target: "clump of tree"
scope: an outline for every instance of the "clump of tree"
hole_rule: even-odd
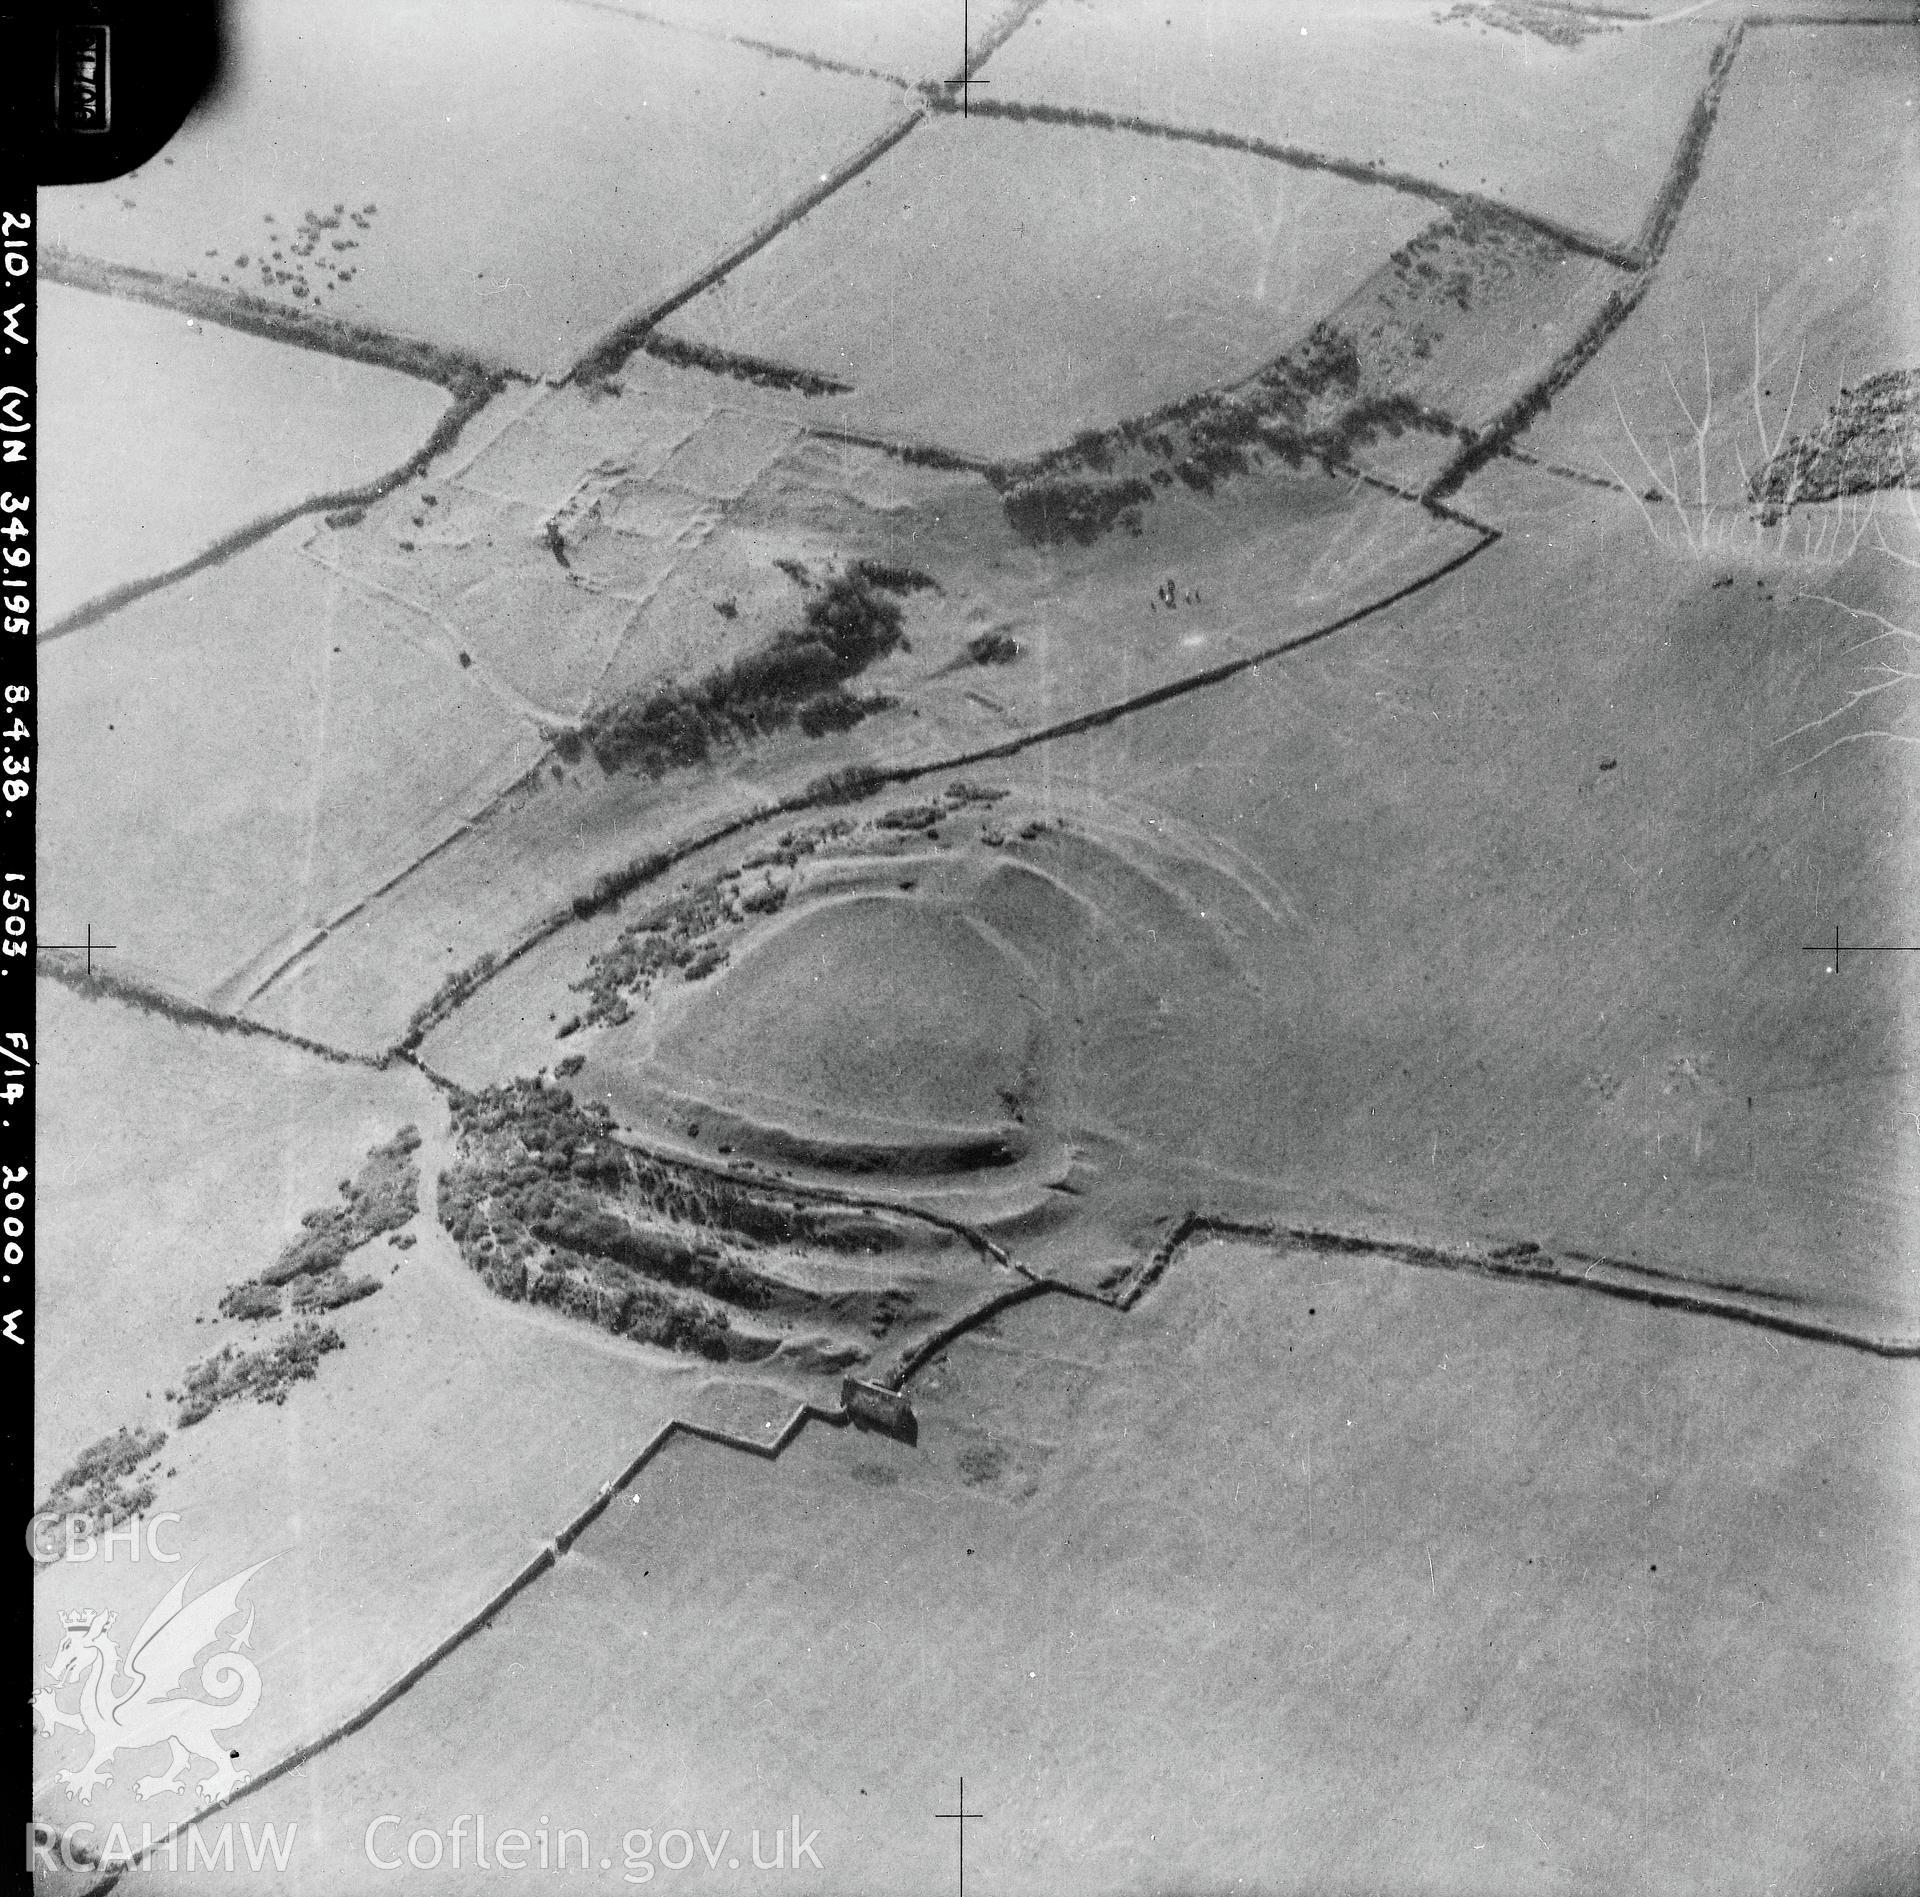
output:
[[[1795,504],[1819,502],[1884,489],[1920,486],[1920,369],[1875,374],[1853,388],[1844,388],[1817,429],[1788,437],[1751,479],[1749,496],[1762,507],[1762,520],[1770,525]]]
[[[259,1283],[272,1288],[340,1267],[347,1255],[381,1235],[405,1225],[418,1211],[419,1168],[413,1156],[421,1143],[417,1128],[407,1125],[390,1140],[371,1149],[357,1176],[340,1182],[341,1205],[313,1209],[302,1215],[302,1232],[284,1248],[275,1263],[259,1274]]]
[[[653,904],[623,928],[613,942],[590,957],[585,977],[571,986],[588,997],[582,1015],[571,1018],[563,1033],[597,1022],[616,1024],[628,1017],[627,996],[647,993],[660,979],[676,974],[683,980],[697,980],[721,966],[727,958],[727,938],[750,924],[751,919],[777,913],[787,900],[789,885],[771,875],[774,868],[791,868],[828,839],[846,834],[855,826],[847,819],[785,832],[774,847],[756,852],[737,868],[721,872]],[[760,881],[750,880],[755,871],[764,872]],[[602,906],[596,885],[594,907]]]
[[[282,1293],[279,1287],[265,1284],[256,1278],[228,1287],[221,1297],[218,1307],[220,1315],[237,1320],[259,1322],[273,1319],[282,1315]]]
[[[797,721],[804,734],[814,738],[851,729],[867,717],[897,705],[898,699],[886,694],[853,695],[838,686],[806,700],[800,707]]]
[[[621,1202],[572,1175],[583,1142],[544,1147],[538,1141],[554,1129],[528,1109],[516,1113],[519,1151],[497,1144],[442,1172],[440,1218],[468,1261],[497,1296],[549,1306],[613,1333],[718,1359],[764,1355],[777,1341],[735,1333],[725,1305],[763,1310],[771,1291],[757,1275],[725,1258],[718,1246],[638,1223]]]
[[[573,898],[571,906],[576,917],[583,920],[616,904],[635,889],[663,875],[674,860],[663,852],[652,852],[633,859],[619,868],[603,873],[587,891]]]
[[[779,389],[814,397],[851,393],[851,386],[817,371],[762,358],[717,349],[701,343],[672,337],[656,329],[649,332],[641,347],[649,354],[682,367],[689,367],[746,381],[757,386]]]
[[[811,1206],[781,1193],[633,1151],[620,1142],[605,1107],[576,1101],[565,1088],[521,1080],[454,1100],[459,1157],[440,1175],[438,1216],[468,1263],[498,1296],[548,1304],[617,1333],[712,1355],[749,1359],[773,1347],[766,1335],[738,1329],[732,1316],[808,1304],[813,1295],[756,1270],[741,1248],[793,1244],[864,1253],[890,1248],[897,1238],[883,1221],[838,1206]]]
[[[450,973],[441,983],[430,998],[413,1012],[401,1042],[402,1047],[410,1049],[417,1047],[431,1029],[454,1012],[487,978],[497,965],[497,956],[489,950],[483,953],[471,963]]]
[[[1604,18],[1525,0],[1459,0],[1446,13],[1434,15],[1436,23],[1476,23],[1515,35],[1531,34],[1560,47],[1577,47],[1587,36],[1622,29]]]
[[[1456,419],[1420,401],[1399,384],[1408,368],[1433,354],[1455,311],[1468,312],[1517,275],[1540,276],[1565,253],[1561,241],[1491,207],[1462,202],[1392,254],[1379,282],[1348,324],[1323,319],[1287,351],[1233,386],[1204,390],[1103,430],[1084,431],[1058,450],[989,469],[1012,529],[1031,543],[1093,542],[1119,527],[1138,532],[1145,504],[1177,485],[1210,496],[1223,481],[1248,475],[1272,458],[1290,469],[1342,471],[1366,446],[1414,430],[1467,439]]]
[[[49,1495],[36,1513],[101,1529],[145,1513],[155,1499],[153,1464],[167,1441],[166,1431],[153,1427],[122,1428],[86,1447],[52,1484]]]
[[[292,1304],[295,1311],[308,1314],[330,1311],[368,1297],[380,1290],[382,1281],[371,1275],[351,1276],[342,1270],[336,1270],[300,1280],[292,1292]]]
[[[623,699],[591,717],[582,735],[604,771],[640,769],[655,777],[704,762],[715,748],[753,740],[798,722],[817,731],[844,729],[849,706],[864,718],[876,703],[852,699],[839,688],[897,647],[903,635],[903,614],[896,598],[857,568],[834,576],[808,597],[801,626],[780,631],[768,646],[687,684],[662,687]]]
[[[583,1019],[616,1024],[627,1017],[626,996],[636,990],[644,992],[663,976],[676,972],[684,976],[714,945],[713,938],[727,923],[740,921],[741,914],[730,878],[719,875],[655,904],[626,926],[609,946],[590,957],[586,976],[571,986],[588,997]]]
[[[293,1285],[293,1307],[301,1312],[326,1311],[371,1295],[381,1287],[378,1279],[367,1275],[352,1279],[341,1268],[349,1255],[381,1235],[399,1231],[418,1211],[419,1172],[415,1155],[421,1143],[417,1127],[407,1126],[369,1152],[356,1176],[339,1182],[339,1205],[312,1209],[301,1216],[302,1231],[283,1248],[277,1260],[256,1277],[228,1287],[218,1304],[221,1316],[251,1322],[268,1321],[282,1314],[282,1287]]]
[[[542,1303],[608,1331],[663,1348],[701,1355],[713,1361],[753,1360],[771,1353],[778,1340],[760,1337],[750,1339],[735,1332],[726,1312],[648,1284],[610,1277],[603,1268],[572,1266],[563,1263],[529,1274],[525,1295],[530,1302]]]
[[[818,804],[858,802],[871,795],[887,781],[886,773],[878,767],[863,761],[839,767],[812,780],[803,794],[808,802]]]
[[[931,831],[946,813],[944,803],[936,802],[897,806],[882,813],[873,820],[876,828],[897,831]]]
[[[863,558],[855,562],[852,570],[861,579],[869,584],[897,594],[907,595],[926,590],[937,590],[937,582],[932,575],[911,566]]]
[[[1020,537],[1038,545],[1072,542],[1090,546],[1120,522],[1139,525],[1138,507],[1154,498],[1151,483],[1135,476],[1106,479],[1059,477],[1024,482],[1008,488],[1002,501],[1009,524]]]
[[[196,1424],[224,1404],[246,1398],[263,1403],[284,1404],[291,1385],[315,1377],[320,1358],[346,1345],[338,1330],[302,1320],[276,1341],[249,1351],[231,1344],[189,1369],[178,1398],[178,1422],[182,1428]]]

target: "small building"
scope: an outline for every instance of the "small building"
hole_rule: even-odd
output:
[[[843,1379],[842,1404],[856,1426],[874,1429],[908,1442],[917,1440],[917,1422],[911,1406],[904,1394],[887,1386],[849,1376]]]

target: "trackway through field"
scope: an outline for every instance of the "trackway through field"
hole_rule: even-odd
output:
[[[1095,1292],[1031,1273],[975,1233],[982,1246],[1021,1273],[1022,1282],[996,1293],[903,1359],[886,1380],[899,1389],[953,1339],[1013,1305],[1053,1293],[1130,1310],[1191,1245],[1227,1235],[1318,1251],[1365,1252],[1415,1267],[1497,1277],[1738,1323],[1886,1358],[1920,1360],[1920,1338],[1887,1337],[1827,1324],[1766,1303],[1614,1260],[1581,1255],[1564,1262],[1529,1248],[1443,1250],[1361,1232],[1228,1220],[1190,1209],[1165,1241],[1111,1292]],[[1637,302],[1659,261],[1698,168],[1719,95],[1745,29],[1793,23],[1785,15],[1753,18],[1735,26],[1724,41],[1642,240],[1637,284],[1600,336],[1584,336],[1491,428],[1465,450],[1419,502],[1479,531],[1477,543],[1404,588],[1333,622],[1276,642],[1253,655],[996,745],[932,763],[875,771],[861,780],[861,793],[996,759],[1116,722],[1184,695],[1208,689],[1284,654],[1331,637],[1460,568],[1499,538],[1497,531],[1443,507],[1440,499],[1485,460],[1506,452],[1549,395],[1566,385]],[[771,1444],[677,1419],[663,1426],[504,1587],[352,1716],[274,1763],[223,1800],[175,1826],[160,1843],[363,1728],[534,1583],[676,1435],[685,1434],[764,1459],[776,1458],[811,1421],[842,1429],[852,1420],[844,1408],[801,1404]],[[811,191],[680,290],[621,324],[576,365],[574,376],[604,374],[638,347],[661,318],[730,271],[910,133],[941,100],[907,114],[830,175],[826,189]],[[356,1054],[141,988],[53,964],[45,972],[92,996],[165,1012],[177,1020],[222,1031],[269,1035],[328,1060],[377,1066],[408,1059],[445,1091],[451,1086],[401,1044],[378,1055]],[[830,784],[748,815],[664,853],[650,868],[655,876],[702,849],[765,821],[846,797]],[[502,967],[574,919],[570,907],[544,923],[500,961]],[[102,1897],[123,1875],[118,1868],[90,1886]],[[1033,8],[1018,9],[1005,30],[1013,31]],[[1554,232],[1563,241],[1580,248],[1579,233]]]

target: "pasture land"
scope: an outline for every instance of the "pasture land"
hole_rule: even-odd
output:
[[[1114,1145],[1102,1063],[1129,1049],[1143,1071],[1173,1024],[1182,988],[1214,994],[1288,984],[1304,928],[1273,879],[1124,797],[1085,797],[1065,823],[1039,799],[1010,797],[990,770],[746,830],[535,946],[427,1035],[422,1054],[435,1070],[470,1090],[543,1069],[657,1148],[878,1200],[936,1208],[1062,1270],[1134,1245],[1142,1198],[1185,1189]]]
[[[1204,1887],[1255,1862],[1284,1890],[1450,1884],[1574,1892],[1608,1880],[1625,1836],[1662,1889],[1702,1891],[1881,1873],[1899,1857],[1917,1758],[1897,1661],[1914,1643],[1898,1604],[1917,1549],[1903,1368],[1711,1324],[1351,1257],[1215,1245],[1185,1253],[1130,1315],[1057,1299],[1026,1303],[951,1347],[915,1381],[919,1443],[810,1426],[775,1464],[702,1443],[674,1443],[539,1584],[368,1729],[247,1802],[254,1822],[301,1820],[302,1864],[265,1891],[369,1888],[364,1832],[380,1813],[443,1836],[458,1813],[488,1812],[489,1830],[582,1828],[567,1883],[620,1888],[628,1832],[705,1832],[713,1889],[755,1888],[747,1840],[800,1820],[821,1867],[784,1874],[791,1889],[932,1888],[952,1873],[954,1836],[934,1819],[966,1754],[970,1874],[1006,1887],[1098,1891]],[[428,1890],[470,1887],[472,1824],[463,1867],[408,1873]]]
[[[806,410],[842,424],[988,457],[1023,457],[1219,382],[1237,379],[1284,349],[1432,217],[1426,202],[1237,153],[1055,126],[940,118],[920,127],[851,184],[665,323],[669,337],[802,367],[853,385],[854,394],[807,401]]]
[[[593,586],[557,560],[542,516],[525,505],[497,500],[429,479],[401,489],[351,528],[312,527],[302,549],[316,564],[347,583],[343,589],[369,612],[403,618],[419,638],[436,642],[500,694],[503,702],[536,719],[567,721],[583,711],[633,619],[636,599],[657,583],[656,571],[644,558],[610,570]]]
[[[1254,654],[1412,583],[1475,545],[1474,532],[1353,481],[1273,472],[1237,483],[1211,504],[1177,489],[1145,512],[1140,530],[1095,548],[1037,549],[1014,536],[998,499],[979,477],[921,474],[896,492],[873,493],[880,454],[800,441],[690,550],[638,610],[599,696],[701,678],[753,651],[800,618],[808,591],[780,562],[798,563],[811,583],[859,558],[914,565],[939,582],[903,601],[908,643],[859,675],[858,690],[899,700],[841,737],[814,737],[797,730],[719,750],[707,762],[659,777],[602,770],[591,753],[552,761],[450,846],[336,932],[250,1005],[265,1019],[366,1047],[388,1045],[445,975],[513,942],[608,871],[804,792],[827,771],[849,764],[920,765],[1019,740],[1038,729]],[[581,543],[616,536],[636,490],[627,490]],[[971,654],[984,634],[1012,640],[1014,661],[982,664]],[[1192,599],[1165,611],[1156,601],[1168,578]],[[553,588],[582,597],[551,560]],[[556,999],[538,1013],[573,1011]]]
[[[1392,252],[1355,292],[1252,374],[992,471],[1013,524],[1032,538],[1089,542],[1135,521],[1154,489],[1181,484],[1204,495],[1272,461],[1334,473],[1361,469],[1411,497],[1447,469],[1467,443],[1526,394],[1628,290],[1622,267],[1574,250],[1555,236],[1483,206],[1459,205]]]
[[[792,1113],[971,1129],[993,1127],[1017,1101],[1038,1024],[1020,998],[1020,966],[958,911],[899,902],[896,896],[862,895],[813,909],[768,934],[718,989],[715,1004],[690,1010],[652,1045],[648,1064],[668,1084],[689,1085],[709,1098],[747,1088]],[[854,1004],[845,1015],[816,1005],[823,983],[839,988],[842,970],[856,977],[836,999]]]
[[[949,8],[929,0],[830,0],[800,9],[780,0],[637,0],[611,0],[624,12],[698,32],[756,42],[806,59],[832,62],[880,72],[907,82],[944,79],[958,73],[961,59],[960,26]],[[1021,10],[1020,0],[979,0],[971,9],[972,51],[977,61],[988,42],[1004,33]]]
[[[1664,263],[1638,308],[1521,442],[1529,450],[1603,476],[1616,475],[1648,498],[1662,532],[1684,547],[1689,531],[1729,554],[1758,550],[1764,541],[1746,523],[1746,479],[1758,474],[1784,436],[1813,430],[1845,386],[1920,362],[1920,306],[1883,289],[1920,277],[1920,241],[1904,182],[1920,59],[1911,31],[1889,28],[1772,28],[1748,31],[1733,64],[1701,172],[1673,234]]]
[[[168,1426],[154,1506],[180,1515],[159,1536],[183,1566],[120,1559],[57,1565],[40,1575],[36,1670],[50,1657],[60,1608],[111,1607],[133,1627],[187,1565],[204,1585],[271,1556],[249,1593],[258,1606],[252,1649],[264,1679],[259,1711],[234,1738],[250,1771],[357,1707],[474,1609],[619,1470],[672,1412],[700,1413],[702,1377],[683,1360],[493,1299],[463,1262],[433,1217],[434,1177],[448,1157],[445,1114],[431,1088],[409,1068],[373,1073],[271,1043],[189,1028],[42,984],[42,1024],[63,1050],[45,1078],[37,1164],[50,1229],[42,1250],[39,1317],[46,1328],[36,1412],[36,1474],[42,1487],[85,1444],[125,1422]],[[411,1121],[422,1131],[423,1208],[404,1251],[378,1243],[353,1255],[353,1268],[379,1274],[380,1293],[329,1315],[347,1342],[280,1405],[239,1402],[181,1430],[164,1396],[192,1362],[231,1340],[246,1348],[264,1333],[216,1314],[222,1285],[256,1274],[375,1143]],[[52,1791],[36,1802],[58,1821],[89,1819],[165,1825],[200,1800],[135,1801],[134,1776],[165,1767],[155,1755],[128,1760],[86,1811]],[[35,1781],[73,1760],[72,1734],[39,1741]]]
[[[896,88],[557,0],[501,0],[478,11],[448,0],[401,10],[354,0],[330,9],[326,34],[310,32],[297,13],[265,3],[231,9],[229,69],[219,93],[146,168],[103,185],[52,189],[41,202],[44,234],[78,252],[251,292],[292,308],[319,309],[542,373],[567,367],[606,330],[692,276],[874,136],[902,107]]]
[[[122,1425],[173,1427],[163,1390],[215,1341],[240,1331],[214,1315],[222,1289],[267,1267],[307,1209],[330,1202],[337,1180],[356,1171],[370,1147],[439,1108],[418,1074],[333,1064],[263,1037],[244,1038],[185,1027],[49,980],[37,985],[42,1028],[63,1050],[42,1079],[38,1149],[42,1204],[50,1218],[39,1256],[39,1294],[54,1317],[41,1342],[35,1433],[36,1482],[41,1492],[78,1449]]]
[[[40,290],[39,385],[45,412],[39,495],[44,515],[39,623],[47,627],[75,606],[125,583],[177,567],[246,523],[312,497],[369,482],[399,465],[422,444],[447,406],[446,391],[394,372],[272,342],[120,298],[99,296],[49,283]]]
[[[43,808],[38,839],[42,912],[62,942],[85,921],[120,946],[115,968],[197,996],[236,999],[292,946],[430,849],[540,756],[541,740],[522,708],[458,662],[457,642],[401,604],[366,596],[297,551],[298,523],[259,545],[43,650]]]
[[[1180,1178],[1142,1193],[1142,1216],[1194,1201],[1407,1233],[1502,1236],[1642,1260],[1693,1278],[1781,1292],[1869,1331],[1912,1335],[1920,1323],[1920,1170],[1903,1127],[1916,1107],[1903,956],[1861,957],[1830,977],[1815,945],[1844,917],[1849,941],[1920,941],[1920,790],[1894,720],[1911,720],[1913,686],[1871,697],[1873,612],[1901,624],[1907,568],[1867,549],[1811,586],[1795,569],[1697,561],[1654,543],[1630,501],[1536,472],[1537,512],[1451,577],[1319,648],[1001,767],[1001,780],[1060,816],[1118,785],[1215,850],[1261,866],[1305,925],[1303,939],[1257,997],[1241,984],[1173,991],[1159,1038],[1113,1030],[1113,1052],[1082,1057],[1082,1086],[1106,1103],[1122,1181]],[[1894,551],[1920,556],[1911,530]]]
[[[1261,0],[1211,0],[1197,15],[1131,0],[1096,6],[1058,0],[1039,9],[989,62],[993,107],[1039,105],[1111,114],[1270,141],[1483,196],[1624,245],[1637,240],[1700,87],[1720,23],[1685,21],[1654,27],[1615,21],[1571,46],[1499,30],[1407,0],[1356,0],[1283,25]]]

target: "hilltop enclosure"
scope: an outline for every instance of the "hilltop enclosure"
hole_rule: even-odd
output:
[[[1920,302],[1920,52],[1885,0],[1580,8],[1550,0],[525,0],[235,4],[227,83],[137,176],[41,194],[48,583],[37,689],[38,1499],[57,1517],[167,1518],[181,1568],[37,1563],[35,1819],[169,1837],[214,1795],[160,1779],[161,1743],[80,1793],[78,1686],[46,1671],[81,1607],[138,1628],[177,1572],[251,1577],[217,1643],[264,1682],[229,1750],[238,1822],[300,1825],[298,1858],[248,1891],[360,1890],[382,1813],[442,1841],[456,1813],[595,1846],[526,1888],[629,1888],[623,1831],[692,1884],[760,1889],[776,1823],[795,1892],[945,1887],[952,1774],[990,1815],[965,1843],[982,1890],[1892,1891],[1912,1884],[1916,1403],[1920,1353]],[[166,1848],[74,1874],[72,1897],[171,1887]],[[464,1897],[471,1863],[420,1849],[408,1873]]]

